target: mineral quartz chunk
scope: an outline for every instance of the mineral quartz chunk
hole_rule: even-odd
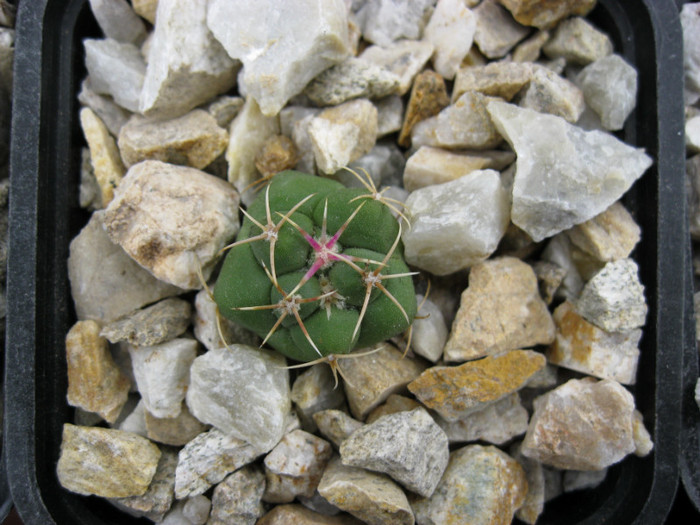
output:
[[[474,37],[474,41],[483,55],[491,59],[502,58],[521,40],[529,33],[529,29],[519,24],[511,17],[509,12],[493,0],[484,0],[473,11],[476,16],[476,29]]]
[[[182,292],[179,288],[158,280],[129,257],[120,246],[111,241],[103,228],[104,212],[95,212],[88,223],[70,243],[70,254],[68,260],[68,272],[71,285],[71,293],[75,306],[78,319],[91,319],[108,322],[145,305]]]
[[[590,12],[595,5],[595,0],[557,0],[553,1],[549,0],[500,0],[500,3],[509,10],[518,23],[528,26],[533,26],[542,29],[546,29],[554,27],[558,22],[572,15],[584,16]]]
[[[378,112],[378,122],[377,137],[378,139],[399,131],[402,127],[404,112],[404,106],[402,98],[397,95],[390,95],[374,102]]]
[[[583,68],[576,78],[576,83],[581,87],[587,104],[598,114],[605,129],[612,130],[621,130],[626,119],[636,105],[637,89],[637,73],[635,68],[630,65],[619,55],[612,54],[595,61]]]
[[[138,45],[146,38],[146,28],[143,22],[134,11],[130,5],[126,0],[90,0],[90,7],[104,35],[117,41],[130,43]]]
[[[328,409],[317,412],[313,415],[313,419],[318,428],[319,432],[328,439],[338,448],[347,437],[364,424],[344,412],[336,409]]]
[[[617,382],[606,379],[598,381],[591,378],[571,380],[535,400],[535,409],[521,449],[524,455],[560,469],[577,470],[600,470],[618,462],[635,449],[633,434],[633,422],[634,400],[631,394]],[[568,439],[560,439],[565,434]]]
[[[432,497],[417,499],[412,504],[417,523],[444,524],[449,525],[463,523],[466,518],[471,523],[510,524],[516,511],[523,503],[528,490],[525,472],[518,462],[504,452],[492,446],[470,445],[453,452],[444,475]]]
[[[685,103],[688,105],[694,104],[700,97],[700,46],[698,46],[698,36],[700,33],[700,7],[695,3],[687,3],[683,5],[680,14],[680,19],[683,33],[684,73],[685,86],[684,93]]]
[[[111,498],[117,498],[143,495],[147,490],[155,474],[161,453],[157,446],[141,436],[117,430],[94,427],[82,427],[64,423],[60,455],[57,467],[58,480],[65,489],[84,495],[96,495]]]
[[[242,0],[214,0],[209,2],[207,20],[210,29],[231,57],[238,59],[243,63],[243,81],[249,95],[255,99],[265,116],[275,116],[289,99],[301,92],[314,77],[332,65],[342,62],[349,52],[347,11],[343,0],[297,0],[280,3],[273,0],[266,0],[253,3]]]
[[[182,448],[179,453],[175,479],[175,495],[177,499],[196,496],[204,493],[212,486],[220,482],[230,473],[254,461],[260,454],[252,445],[214,428],[207,432],[199,434]]]
[[[126,110],[114,102],[112,98],[108,96],[98,94],[92,88],[88,77],[81,83],[81,89],[78,95],[78,99],[81,105],[88,107],[99,117],[113,136],[117,137],[121,128],[128,120],[131,114]]]
[[[442,355],[443,349],[448,336],[448,329],[443,314],[437,305],[422,295],[417,295],[417,304],[421,305],[419,314],[421,317],[414,320],[412,327],[412,337],[411,348],[415,353],[435,363]]]
[[[412,227],[403,229],[402,237],[405,247],[405,258],[408,263],[437,275],[447,275],[481,262],[493,253],[506,230],[509,219],[509,198],[501,184],[498,172],[491,170],[478,170],[469,175],[443,184],[427,186],[411,193],[405,204],[405,213]]]
[[[146,65],[140,51],[135,45],[128,43],[121,43],[111,39],[87,39],[83,41],[85,49],[85,63],[89,74],[91,87],[96,93],[109,95],[113,97],[114,101],[122,107],[132,112],[137,112],[139,108],[139,100],[146,71]]]
[[[420,73],[433,54],[434,49],[432,44],[426,41],[400,40],[391,44],[370,46],[361,53],[360,58],[386,68],[393,73],[399,76],[400,81],[398,95],[405,95],[411,88],[414,77]]]
[[[317,166],[323,173],[332,174],[370,151],[375,144],[377,133],[377,111],[374,105],[366,99],[358,99],[324,110],[310,121],[308,131],[313,147],[314,155]]]
[[[357,430],[344,441],[340,447],[340,455],[344,465],[358,467],[385,473],[409,490],[425,497],[431,496],[443,474],[449,458],[448,438],[424,408],[420,407],[411,411],[388,414]]]
[[[106,338],[112,343],[126,341],[135,346],[151,346],[166,342],[175,338],[184,333],[190,323],[191,307],[188,302],[177,298],[170,298],[159,302],[149,307],[136,311],[105,326],[99,334]]]
[[[330,462],[319,484],[318,490],[321,495],[333,505],[367,523],[389,523],[399,525],[414,525],[414,516],[406,496],[399,486],[386,476],[359,468],[346,466],[341,463],[340,458],[336,458]]]
[[[208,520],[211,508],[211,501],[205,496],[200,495],[187,499],[183,507],[182,512],[183,516],[190,522],[185,525],[204,525]]]
[[[230,475],[214,489],[210,516],[207,525],[226,525],[234,523],[238,525],[255,525],[256,522],[265,512],[261,499],[265,489],[265,481],[264,474],[257,467],[247,466]]]
[[[448,421],[457,421],[476,411],[480,410],[525,386],[530,378],[546,365],[545,355],[529,350],[514,350],[498,356],[490,356],[454,367],[436,366],[428,369],[408,385],[408,389],[428,408],[435,411]]]
[[[139,104],[139,112],[147,116],[165,119],[177,117],[219,94],[226,92],[235,85],[237,66],[206,26],[207,2],[184,0],[173,0],[159,3],[148,55],[148,63]]]
[[[597,29],[582,17],[572,17],[560,23],[557,27],[549,41],[543,47],[544,53],[551,58],[564,57],[568,62],[584,66],[599,59],[611,54],[613,50],[612,42],[607,35]]]
[[[509,101],[529,83],[532,77],[534,69],[532,64],[528,63],[498,61],[482,65],[476,65],[462,68],[457,72],[452,93],[452,100],[456,101],[465,93],[469,91],[475,91],[488,96],[498,97]]]
[[[104,419],[111,423],[115,422],[127,400],[130,382],[119,369],[112,359],[106,339],[100,337],[100,327],[97,322],[90,320],[76,322],[66,336],[66,353],[68,384],[67,399],[69,404],[100,415]]]
[[[584,92],[571,82],[565,79],[546,67],[535,67],[530,82],[519,97],[519,106],[532,109],[539,112],[557,115],[572,123],[576,123],[585,109]]]
[[[366,2],[356,13],[357,19],[364,38],[375,44],[387,46],[398,40],[404,39],[409,40],[420,40],[424,28],[432,11],[435,0],[409,0],[401,3],[394,0],[377,0],[372,2]]]
[[[398,144],[405,147],[410,146],[410,138],[413,127],[419,122],[425,119],[436,115],[444,108],[449,105],[450,100],[447,92],[444,80],[440,75],[430,70],[426,70],[416,75],[412,88],[398,140]]]
[[[535,62],[540,56],[542,47],[548,40],[550,36],[549,31],[542,30],[537,32],[533,35],[520,43],[513,51],[512,56],[512,60],[515,62]]]
[[[189,409],[200,421],[211,424],[225,433],[248,442],[261,452],[269,451],[284,435],[291,404],[289,397],[289,374],[285,367],[285,359],[278,354],[262,349],[235,344],[227,348],[214,349],[196,358],[190,370],[190,384],[186,398]]]
[[[605,379],[611,379],[624,384],[634,384],[639,356],[638,344],[642,334],[639,329],[620,332],[607,332],[590,323],[580,316],[569,302],[564,302],[554,311],[554,318],[557,325],[557,334],[554,342],[547,352],[548,360],[553,364]]]
[[[217,305],[210,296],[207,290],[202,290],[195,296],[195,311],[192,321],[195,338],[209,350],[233,343],[245,344],[253,346],[259,345],[260,339],[253,333],[217,314]],[[220,340],[223,334],[225,341]]]
[[[298,496],[312,497],[315,492],[324,470],[332,455],[332,447],[328,442],[302,430],[295,430],[285,436],[265,458],[264,462],[266,481],[266,487],[263,500],[270,503],[287,503],[292,501]]]
[[[432,61],[436,72],[446,79],[452,80],[472,45],[476,27],[476,17],[472,11],[465,6],[464,2],[457,0],[442,0],[437,3],[429,22],[424,31],[424,39],[431,42],[435,49]]]
[[[210,428],[197,420],[189,411],[184,402],[179,413],[175,418],[159,418],[144,409],[144,418],[146,430],[146,437],[155,442],[172,446],[182,446],[188,443],[198,435]]]
[[[468,288],[462,293],[460,307],[456,315],[449,338],[444,349],[445,361],[464,361],[516,349],[551,343],[555,334],[555,327],[546,305],[540,296],[535,273],[529,265],[513,257],[503,257],[482,262],[471,269]]]
[[[537,241],[593,218],[618,200],[652,163],[652,159],[639,149],[626,145],[613,136],[599,131],[585,132],[556,116],[543,114],[499,101],[488,101],[487,108],[498,130],[515,150],[518,159],[512,198],[511,220]],[[550,147],[557,142],[558,148]]]
[[[133,259],[159,279],[184,289],[197,289],[202,287],[200,274],[206,279],[211,273],[220,251],[236,234],[239,228],[238,205],[238,194],[229,184],[213,176],[192,168],[173,165],[151,160],[142,162],[130,168],[105,213],[105,228],[112,241],[118,243]]]
[[[291,398],[303,423],[304,427],[310,431],[316,431],[313,415],[322,410],[337,409],[342,407],[346,401],[342,389],[338,388],[330,368],[323,363],[319,363],[298,376],[292,387]]]

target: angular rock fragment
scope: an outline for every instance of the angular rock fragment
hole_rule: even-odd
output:
[[[269,177],[277,173],[285,170],[294,168],[298,161],[298,152],[292,140],[283,135],[274,135],[265,142],[255,159],[255,166],[262,178]]]
[[[264,475],[256,466],[246,466],[229,476],[214,489],[210,516],[207,525],[227,525],[233,523],[243,525],[253,525],[265,512],[261,499],[265,488],[265,480]]]
[[[117,424],[116,428],[123,431],[133,433],[147,438],[147,432],[145,420],[145,407],[141,399],[137,404],[133,409],[121,422]]]
[[[572,123],[576,123],[583,112],[585,108],[584,93],[576,85],[560,76],[553,71],[545,67],[535,67],[530,82],[520,95],[518,102],[519,106],[541,112],[559,116]]]
[[[521,24],[528,26],[534,26],[541,29],[546,29],[554,27],[558,22],[572,15],[583,16],[587,15],[596,4],[595,0],[500,0],[500,3],[509,10],[515,19]]]
[[[330,462],[322,478],[318,488],[320,494],[331,503],[342,510],[348,512],[364,522],[373,524],[388,523],[399,525],[414,525],[413,513],[405,494],[398,486],[386,476],[358,468],[345,466],[341,462],[339,457]]]
[[[599,59],[611,54],[613,50],[612,42],[607,35],[597,29],[582,17],[572,17],[560,23],[557,27],[549,41],[543,47],[543,51],[548,57],[553,58],[564,57],[567,62],[584,66]]]
[[[347,437],[364,424],[354,419],[346,413],[340,410],[332,409],[328,409],[317,412],[313,415],[313,419],[318,428],[319,432],[328,439],[338,448]]]
[[[82,105],[90,108],[102,121],[112,135],[117,138],[121,128],[128,120],[131,114],[126,110],[114,102],[111,97],[98,94],[92,89],[88,77],[81,83],[81,89],[78,95],[78,100]]]
[[[535,62],[540,56],[542,47],[548,40],[551,34],[547,31],[543,30],[537,32],[533,35],[517,45],[512,54],[512,58],[513,62]]]
[[[206,111],[215,119],[218,126],[225,129],[228,129],[230,124],[240,111],[243,106],[245,101],[242,97],[221,95],[205,106]]]
[[[491,170],[478,170],[469,175],[443,184],[428,186],[414,191],[405,202],[405,213],[412,227],[404,229],[402,237],[405,247],[405,258],[408,263],[437,275],[447,275],[481,262],[493,253],[506,230],[509,218],[509,198],[501,184],[498,172]]]
[[[475,91],[487,96],[498,97],[509,101],[531,80],[534,69],[533,65],[529,63],[509,62],[500,61],[481,65],[476,65],[462,68],[457,72],[452,93],[452,101],[456,101],[465,93],[469,91]]]
[[[314,494],[326,466],[332,455],[332,447],[328,442],[302,430],[295,430],[285,436],[265,458],[264,463],[265,468],[266,484],[263,500],[270,503],[287,503],[292,501],[298,496],[310,497]]]
[[[337,409],[343,406],[345,402],[345,397],[342,389],[337,388],[330,368],[324,363],[319,363],[298,376],[293,384],[290,397],[306,430],[313,431],[317,428],[312,415],[322,410]]]
[[[437,412],[445,419],[453,422],[459,420],[476,411],[480,410],[525,386],[530,378],[547,364],[544,355],[530,350],[514,350],[499,356],[491,356],[454,367],[436,366],[428,369],[419,377],[408,385],[408,389],[428,408]]]
[[[528,488],[525,473],[518,462],[497,448],[489,446],[470,445],[453,452],[444,475],[433,496],[416,500],[412,504],[417,523],[439,523],[443,524],[462,523],[467,519],[472,523],[506,524],[511,523],[514,513],[524,502]]]
[[[444,346],[448,336],[448,329],[443,314],[437,305],[428,299],[418,294],[417,302],[420,306],[419,315],[422,317],[415,319],[412,325],[412,334],[411,349],[416,353],[432,362],[436,362],[442,354]]]
[[[255,460],[260,454],[253,446],[241,440],[213,428],[207,432],[200,434],[189,442],[180,450],[176,472],[175,495],[177,499],[196,496],[205,492],[212,486],[220,482],[229,474]]]
[[[378,122],[377,137],[378,139],[390,134],[397,132],[401,129],[403,120],[404,110],[404,106],[402,98],[397,95],[390,95],[374,102],[378,112]]]
[[[308,131],[312,143],[316,164],[323,173],[332,174],[370,151],[375,144],[377,133],[377,111],[373,104],[365,99],[357,99],[323,111],[310,121]]]
[[[430,70],[426,70],[416,75],[413,83],[409,100],[398,140],[398,144],[405,147],[409,146],[412,129],[419,122],[425,119],[436,115],[444,108],[448,106],[450,100],[446,88],[444,80],[440,75]]]
[[[396,394],[392,394],[387,398],[386,402],[374,409],[367,417],[365,423],[367,424],[372,423],[384,415],[394,414],[400,412],[408,412],[420,407],[422,405],[412,398]]]
[[[121,128],[118,141],[122,159],[128,167],[145,160],[154,160],[201,169],[208,165],[225,150],[228,143],[228,133],[218,126],[214,118],[204,110],[197,109],[170,120],[155,120],[134,116]]]
[[[516,349],[551,343],[555,334],[554,324],[547,308],[539,293],[536,276],[530,266],[516,258],[504,257],[486,261],[471,268],[468,288],[462,293],[460,307],[456,315],[449,338],[444,349],[445,361],[464,361]]]
[[[247,1],[215,0],[209,2],[207,20],[210,29],[231,57],[238,59],[244,64],[243,79],[247,92],[257,103],[266,117],[276,115],[289,99],[303,90],[310,80],[327,68],[344,60],[349,52],[347,11],[343,1],[296,0],[282,3],[270,0],[252,3]]]
[[[491,59],[500,58],[504,56],[521,40],[529,34],[529,29],[519,24],[511,17],[510,13],[494,0],[484,0],[473,11],[476,16],[476,29],[474,37],[474,41],[483,55]]]
[[[102,418],[111,423],[115,422],[127,400],[131,382],[121,372],[112,359],[106,339],[100,337],[100,325],[96,322],[91,320],[79,321],[71,328],[66,336],[66,355],[68,382],[67,401],[72,406],[80,407],[90,412],[98,413]]]
[[[377,45],[387,46],[398,40],[404,39],[409,40],[420,40],[424,28],[431,14],[435,0],[411,0],[404,2],[398,2],[394,0],[378,0],[371,2],[367,2],[355,13],[363,36],[367,40]]]
[[[556,116],[543,114],[499,101],[492,100],[487,103],[488,112],[499,131],[515,150],[518,160],[513,190],[512,221],[538,241],[596,216],[618,200],[652,163],[652,159],[641,150],[624,144],[612,135],[597,131],[585,132]],[[550,147],[556,141],[558,148]]]
[[[289,374],[285,368],[285,359],[278,354],[262,349],[235,344],[227,348],[214,349],[196,358],[190,370],[190,384],[186,398],[189,409],[200,421],[211,424],[225,433],[248,442],[261,452],[269,451],[284,435],[291,406],[289,395]]]
[[[238,194],[229,184],[213,176],[192,168],[168,164],[157,161],[144,161],[129,169],[105,215],[105,229],[112,240],[120,245],[133,259],[159,279],[185,289],[197,289],[202,286],[200,274],[206,279],[210,274],[222,248],[233,238],[239,229],[238,206]]]
[[[398,95],[405,95],[411,88],[414,77],[419,74],[430,59],[434,50],[433,46],[429,41],[400,40],[384,46],[375,45],[369,47],[362,52],[360,58],[386,68],[391,72],[399,76],[400,80]]]
[[[200,495],[188,499],[185,503],[182,510],[183,516],[190,522],[183,525],[205,525],[209,517],[211,506],[211,501],[206,496]]]
[[[476,15],[460,0],[443,0],[437,3],[429,22],[424,31],[424,39],[431,42],[435,49],[432,61],[436,72],[446,79],[452,80],[472,45],[476,27]]]
[[[96,495],[111,498],[139,496],[146,492],[154,476],[161,454],[158,447],[143,437],[123,431],[96,427],[81,427],[66,423],[63,427],[61,450],[57,468],[58,479],[62,486],[70,491],[85,495]]]
[[[151,346],[166,342],[175,338],[184,333],[190,323],[191,307],[188,302],[177,298],[170,298],[159,302],[149,307],[137,311],[108,324],[102,329],[100,335],[113,343],[124,341],[136,346]]]
[[[354,432],[340,445],[340,455],[344,465],[364,468],[386,474],[409,490],[425,497],[432,495],[447,465],[449,457],[448,438],[423,407],[408,412],[400,412],[386,415]]]
[[[207,3],[184,0],[174,0],[167,2],[159,2],[154,30],[152,36],[148,56],[148,63],[139,104],[139,112],[146,116],[167,119],[180,116],[202,103],[230,89],[235,83],[238,66],[211,33],[206,25]]]
[[[146,28],[143,22],[137,15],[126,0],[90,0],[90,4],[91,10],[97,21],[100,28],[105,36],[120,42],[124,42],[139,45],[146,37]]]
[[[187,444],[197,436],[208,429],[208,427],[196,419],[189,411],[184,402],[179,413],[175,418],[159,418],[144,409],[144,418],[146,430],[146,437],[155,442],[173,446],[182,446]]]
[[[521,449],[523,455],[561,469],[578,470],[599,470],[616,463],[635,450],[633,435],[633,421],[634,401],[632,395],[617,382],[605,379],[599,381],[589,378],[580,380],[573,379],[535,400],[535,409]]]
[[[284,505],[277,505],[261,518],[256,525],[287,525],[291,524],[298,525],[359,525],[362,523],[349,515],[335,516],[331,516],[320,514],[301,505],[297,504],[286,504]]]
[[[210,296],[207,290],[202,290],[195,296],[195,313],[192,320],[195,338],[209,350],[222,347],[234,343],[255,346],[259,345],[260,339],[253,333],[217,314],[217,305]],[[223,334],[225,341],[220,340]]]

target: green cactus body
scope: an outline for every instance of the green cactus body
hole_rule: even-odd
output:
[[[222,315],[255,332],[279,352],[295,360],[306,362],[330,355],[347,354],[355,348],[369,346],[405,331],[413,321],[417,308],[411,273],[403,260],[399,224],[385,204],[368,190],[345,187],[336,181],[292,171],[277,174],[249,207],[236,241],[226,257],[214,290],[214,298]]]

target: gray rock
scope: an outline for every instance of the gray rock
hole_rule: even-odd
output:
[[[576,123],[581,115],[585,108],[584,93],[574,84],[558,75],[553,71],[545,67],[535,67],[530,82],[519,97],[519,106],[532,109],[539,112],[557,115],[572,123]]]
[[[483,55],[491,59],[500,58],[504,56],[520,41],[528,35],[529,29],[519,24],[511,17],[510,13],[494,0],[484,0],[473,11],[476,16],[476,30],[474,36],[474,41]]]
[[[444,346],[448,336],[448,329],[443,315],[439,307],[434,303],[421,295],[417,295],[416,300],[420,307],[418,315],[419,317],[415,319],[412,325],[412,330],[411,349],[416,353],[434,363],[441,357]]]
[[[138,45],[146,38],[146,28],[143,22],[133,10],[130,4],[125,0],[90,0],[90,7],[102,31],[106,37],[120,42],[124,42]]]
[[[206,105],[205,110],[215,119],[218,126],[225,129],[228,129],[230,124],[240,111],[245,101],[242,97],[224,95],[214,99],[213,101]]]
[[[409,490],[425,497],[431,496],[443,474],[449,458],[448,438],[423,407],[407,412],[399,412],[383,416],[355,431],[340,445],[340,454],[344,465],[364,468],[374,471],[385,473]]]
[[[559,117],[539,113],[498,101],[489,101],[487,107],[490,115],[499,131],[515,150],[518,160],[513,190],[512,221],[538,241],[598,215],[621,197],[652,163],[652,159],[641,150],[624,144],[613,136],[599,131],[584,132]],[[553,142],[560,145],[556,148],[550,147]]]
[[[345,403],[344,391],[335,382],[330,367],[323,363],[320,363],[311,367],[297,377],[293,384],[290,397],[296,408],[305,429],[311,432],[316,431],[316,425],[313,418],[314,413],[321,411],[341,408]]]
[[[263,474],[256,466],[246,466],[229,476],[214,489],[210,516],[207,525],[228,525],[233,523],[243,525],[253,525],[265,512],[261,499],[265,489],[265,479]]]
[[[438,2],[427,26],[424,33],[424,39],[431,42],[435,48],[435,52],[432,61],[436,72],[446,79],[453,79],[463,60],[471,48],[476,28],[476,16],[461,0],[450,0]]]
[[[543,47],[544,53],[551,58],[564,57],[570,64],[585,65],[611,54],[613,50],[612,42],[607,35],[597,29],[588,21],[580,17],[571,17],[558,25],[551,38]]]
[[[363,423],[353,418],[345,412],[335,409],[328,409],[317,412],[313,415],[313,419],[318,428],[319,432],[328,439],[338,448],[346,438],[359,428],[363,426]]]
[[[112,136],[117,137],[121,128],[129,119],[130,113],[126,110],[114,102],[111,97],[98,94],[92,88],[88,77],[81,83],[81,89],[78,95],[78,99],[81,104],[88,107],[93,110],[106,126]]]
[[[144,408],[144,418],[146,430],[146,437],[155,442],[172,446],[182,446],[188,443],[197,436],[210,428],[196,419],[189,411],[186,404],[182,403],[181,409],[178,415],[173,418],[159,418],[153,415]]]
[[[377,137],[380,138],[399,131],[402,127],[404,111],[404,106],[403,99],[397,95],[391,95],[375,101],[375,106],[378,112],[378,122]]]
[[[198,495],[187,499],[183,508],[182,511],[183,516],[189,521],[191,525],[205,525],[208,519],[212,503],[206,496]]]
[[[166,342],[175,338],[182,334],[189,326],[191,311],[190,303],[177,298],[171,298],[159,302],[149,307],[139,310],[106,325],[99,334],[106,338],[112,343],[126,341],[135,346],[151,346]]]
[[[399,95],[404,95],[410,90],[415,76],[422,70],[433,54],[434,49],[432,44],[426,41],[401,40],[384,46],[370,46],[363,51],[360,58],[386,68],[400,77]]]
[[[395,41],[402,39],[413,40],[420,40],[424,28],[432,12],[436,0],[410,0],[402,2],[395,0],[379,0],[371,2],[367,2],[355,13],[364,38],[372,43],[384,46],[388,46]]]

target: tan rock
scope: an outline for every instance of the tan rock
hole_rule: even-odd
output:
[[[267,177],[275,174],[281,171],[294,168],[299,160],[299,155],[296,147],[293,141],[289,138],[283,135],[274,135],[265,142],[255,159],[255,165],[262,177]]]
[[[142,17],[148,21],[152,24],[155,24],[157,6],[158,4],[158,0],[132,0],[132,6],[135,12]]]
[[[111,423],[115,422],[127,400],[130,382],[114,362],[110,354],[107,340],[100,336],[100,324],[91,320],[79,321],[71,328],[66,337],[66,353],[68,380],[67,400],[70,405],[82,408],[90,412],[98,413],[102,418]]]
[[[400,391],[405,388],[407,384],[417,378],[426,367],[422,363],[407,356],[403,357],[403,353],[387,345],[383,349],[371,354],[354,358],[339,359],[339,365],[345,378],[344,385],[346,394],[351,412],[357,419],[363,420],[365,416],[391,395]]]
[[[444,108],[449,104],[449,98],[443,78],[438,74],[430,70],[426,70],[415,76],[403,123],[398,140],[399,145],[405,147],[410,146],[410,138],[413,127],[416,123],[438,114]]]
[[[540,56],[542,47],[550,37],[550,35],[548,31],[543,30],[536,33],[519,44],[515,48],[512,55],[512,60],[515,62],[535,62]]]
[[[517,23],[506,9],[502,7],[494,0],[484,0],[473,11],[476,16],[476,31],[474,35],[474,42],[485,56],[491,59],[502,58],[521,40],[529,34],[529,29]]]
[[[360,521],[348,515],[330,516],[318,513],[303,506],[298,504],[286,504],[276,506],[266,514],[258,520],[256,525],[361,525]]]
[[[566,270],[557,264],[546,261],[538,261],[533,264],[533,269],[537,277],[540,293],[546,305],[551,304],[557,291],[561,285],[566,275]]]
[[[530,378],[546,365],[545,355],[529,350],[514,350],[498,356],[492,356],[453,367],[437,366],[428,369],[408,385],[408,389],[427,407],[437,412],[448,421],[456,421],[501,399],[525,386]]]
[[[90,156],[94,174],[100,190],[100,199],[99,207],[104,208],[111,202],[115,189],[119,184],[125,172],[125,168],[123,164],[115,141],[104,124],[96,114],[90,108],[83,108],[80,112],[81,126],[90,151]]]
[[[160,418],[156,417],[146,410],[144,410],[145,421],[147,432],[147,437],[153,441],[164,444],[174,446],[183,446],[189,442],[201,433],[206,431],[208,427],[199,421],[191,414],[184,402],[182,408],[177,417],[171,418]]]
[[[60,455],[57,467],[58,480],[65,489],[81,494],[115,498],[141,495],[146,492],[156,471],[161,454],[157,446],[141,436],[124,431],[94,427],[82,427],[64,423]]]
[[[420,407],[419,403],[413,399],[402,395],[392,394],[387,399],[385,403],[376,408],[367,416],[366,423],[368,424],[385,415],[401,412],[414,410],[416,408]]]
[[[557,27],[552,37],[543,47],[544,53],[551,58],[563,57],[570,63],[581,65],[586,65],[612,53],[613,47],[610,38],[604,33],[594,27],[591,23],[580,17],[572,17],[560,23]]]
[[[532,77],[529,83],[518,96],[520,107],[530,108],[542,113],[546,113],[559,116],[572,123],[576,123],[586,107],[583,91],[570,81],[565,79],[547,67],[539,66],[534,68]]]
[[[555,335],[554,323],[544,302],[540,297],[535,273],[529,265],[513,257],[504,257],[486,261],[472,268],[469,280],[469,286],[462,294],[460,308],[453,323],[452,331],[445,347],[444,356],[447,361],[462,361],[500,353],[504,351],[551,343]]]
[[[340,447],[342,443],[350,434],[363,425],[363,423],[353,418],[343,411],[334,409],[328,409],[317,412],[313,415],[313,419],[319,430],[320,434],[330,440],[336,447]]]
[[[550,28],[556,25],[559,21],[572,15],[585,16],[595,6],[596,0],[502,0],[498,1],[509,10],[518,23],[528,26],[533,26],[544,29]]]
[[[533,72],[533,65],[529,63],[511,62],[493,62],[486,65],[465,67],[459,70],[456,76],[452,94],[452,101],[455,101],[467,91],[476,91],[488,96],[499,97],[510,101],[531,79]]]

